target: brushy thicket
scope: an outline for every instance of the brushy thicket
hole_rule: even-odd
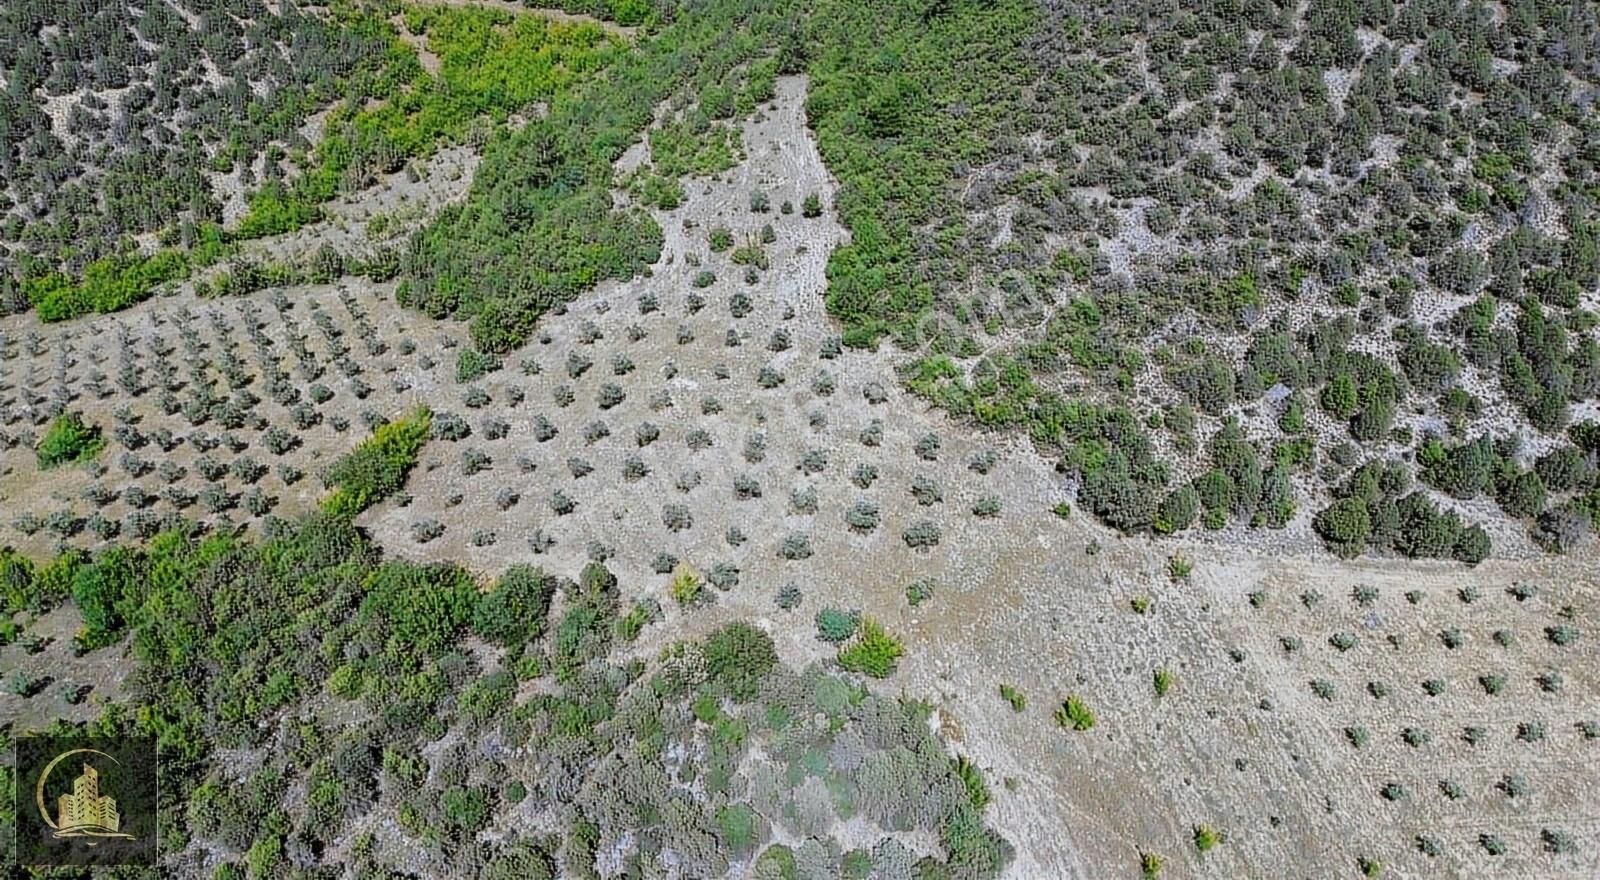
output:
[[[24,281],[23,292],[44,322],[59,321],[91,313],[108,313],[126,308],[151,296],[159,285],[187,277],[193,264],[216,254],[216,250],[187,253],[168,249],[147,257],[104,257],[85,266],[81,280],[74,280],[63,273],[52,273]]]
[[[368,9],[342,8],[314,27],[297,20],[294,44],[329,35],[350,59],[338,72],[340,98],[324,121],[324,137],[315,147],[300,151],[297,174],[271,176],[250,194],[248,210],[236,227],[226,232],[209,218],[216,213],[205,183],[186,179],[190,207],[206,205],[170,228],[184,245],[147,254],[115,253],[86,262],[78,272],[57,270],[49,256],[25,261],[20,296],[47,321],[121,310],[147,298],[164,283],[176,281],[232,252],[228,242],[290,232],[322,218],[322,205],[338,193],[360,188],[449,142],[466,141],[471,126],[495,122],[590,79],[625,47],[596,24],[568,23],[485,8],[405,7],[405,25],[423,36],[442,64],[437,76],[423,69],[414,50],[403,42],[381,6]],[[283,126],[296,124],[314,107],[318,89],[301,89],[295,101],[282,94],[250,99],[279,109],[264,130],[283,136]],[[251,130],[247,138],[234,118],[235,139],[210,162],[216,171],[255,157],[244,143],[256,143],[262,132]],[[634,274],[655,258],[615,267],[622,276]],[[592,252],[574,258],[592,266],[599,258]]]
[[[321,217],[320,206],[351,181],[399,170],[408,159],[425,156],[446,140],[463,140],[474,121],[484,117],[500,122],[535,101],[548,100],[602,68],[619,49],[617,42],[594,24],[568,24],[486,8],[411,7],[404,10],[406,29],[423,36],[442,64],[437,76],[423,69],[415,54],[390,29],[391,45],[383,69],[370,79],[365,100],[341,102],[326,122],[327,133],[311,158],[310,168],[287,185],[271,183],[255,193],[236,234],[247,239],[289,231]]]
[[[414,238],[405,263],[406,275],[397,299],[430,315],[470,317],[474,343],[487,352],[504,352],[526,341],[539,317],[605,279],[637,276],[658,259],[663,234],[648,214],[612,208],[613,162],[640,137],[660,100],[685,87],[698,96],[726,96],[711,113],[727,118],[739,103],[727,84],[738,84],[741,90],[770,88],[771,71],[752,82],[750,66],[795,25],[796,2],[760,3],[749,0],[717,0],[671,20],[633,50],[614,59],[607,67],[552,98],[548,113],[517,131],[498,135],[488,145],[467,201],[447,209]]]
[[[354,516],[399,489],[416,461],[422,447],[429,438],[432,426],[432,413],[427,407],[420,407],[403,417],[378,426],[369,438],[330,467],[324,477],[324,484],[333,491],[321,502],[324,512],[339,516]]]
[[[216,876],[293,876],[302,862],[332,863],[357,876],[385,876],[403,866],[430,876],[514,878],[595,875],[602,842],[631,837],[652,841],[621,853],[634,875],[653,873],[659,850],[690,876],[722,876],[736,860],[804,865],[808,876],[839,876],[847,862],[859,873],[979,879],[997,877],[1012,857],[1011,847],[983,824],[988,788],[976,766],[949,757],[929,729],[926,705],[874,696],[855,682],[815,667],[798,673],[780,664],[770,638],[749,623],[728,624],[700,642],[675,644],[651,664],[610,655],[626,625],[617,578],[594,562],[574,581],[517,565],[484,589],[458,566],[386,560],[345,517],[319,514],[294,524],[278,521],[264,540],[164,532],[144,546],[65,554],[41,566],[0,551],[6,614],[44,612],[69,600],[83,616],[77,643],[86,651],[126,640],[133,664],[123,700],[107,705],[83,729],[90,733],[155,735],[161,746],[163,877],[201,873],[195,852],[213,853]],[[479,841],[479,834],[522,801],[563,818],[553,833]],[[871,832],[864,848],[846,852],[832,831],[845,818]],[[918,831],[938,846],[924,857],[898,844],[889,831]],[[263,755],[240,778],[234,749]],[[394,828],[380,839],[358,830],[374,822]],[[464,644],[470,635],[492,646],[488,653]],[[350,834],[355,846],[331,848]]]
[[[1038,8],[1020,0],[988,4],[907,2],[859,3],[848,0],[819,0],[808,31],[811,86],[806,108],[826,165],[841,181],[835,208],[853,239],[829,256],[827,301],[830,313],[846,322],[846,344],[871,345],[887,334],[911,343],[918,335],[917,322],[933,310],[936,288],[964,282],[973,267],[955,243],[963,233],[964,217],[957,191],[949,186],[958,166],[978,166],[1000,155],[1001,139],[1027,118],[1018,100],[1034,72],[1019,53],[1036,25]],[[944,244],[929,252],[915,248],[916,231],[931,224],[939,226]],[[950,101],[962,104],[959,115],[951,113]]]

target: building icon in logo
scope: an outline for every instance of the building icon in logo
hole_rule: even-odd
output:
[[[46,809],[44,794],[45,785],[50,773],[60,761],[74,754],[89,753],[99,755],[117,763],[110,755],[91,749],[76,749],[59,755],[47,765],[39,778],[36,790],[36,800],[42,820],[52,829],[54,838],[90,838],[84,842],[91,846],[98,844],[100,838],[134,839],[132,835],[120,831],[120,816],[115,798],[100,792],[100,773],[85,760],[82,764],[82,773],[74,780],[72,792],[59,795],[56,818],[52,820]]]

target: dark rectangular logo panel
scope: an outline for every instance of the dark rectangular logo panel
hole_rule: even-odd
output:
[[[26,866],[155,865],[157,852],[157,754],[153,738],[121,738],[22,736],[16,739],[15,825],[18,863]]]

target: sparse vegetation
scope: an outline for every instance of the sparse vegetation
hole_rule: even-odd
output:
[[[1155,694],[1158,698],[1166,696],[1171,689],[1175,681],[1174,675],[1168,668],[1158,668],[1153,671],[1152,681]]]
[[[1059,726],[1081,732],[1086,731],[1095,726],[1096,720],[1095,714],[1082,699],[1076,696],[1069,696],[1056,710],[1054,716]]]

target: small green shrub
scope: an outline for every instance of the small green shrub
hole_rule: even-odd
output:
[[[1006,684],[1001,684],[999,687],[1000,696],[1007,701],[1014,711],[1020,713],[1026,708],[1026,697],[1013,686]]]
[[[1546,852],[1555,855],[1562,855],[1574,851],[1575,845],[1571,837],[1563,831],[1547,828],[1543,828],[1540,833],[1541,841]]]
[[[861,621],[859,612],[842,610],[834,608],[823,608],[817,612],[814,619],[818,632],[818,639],[834,644],[843,643],[856,633]]]
[[[991,797],[980,769],[964,755],[956,757],[951,763],[952,770],[965,786],[973,809],[981,811],[989,804]]]
[[[846,512],[845,517],[847,524],[854,533],[868,533],[875,529],[879,523],[880,517],[878,506],[872,501],[865,499],[860,499]]]
[[[763,270],[769,268],[769,262],[764,249],[757,243],[752,242],[735,249],[730,256],[730,260],[736,265],[741,265],[755,267]]]
[[[1504,676],[1499,674],[1486,674],[1479,677],[1479,684],[1487,695],[1497,695],[1503,690],[1506,680]]]
[[[703,587],[703,582],[697,571],[686,563],[680,561],[674,568],[669,588],[670,594],[676,603],[681,606],[690,605],[697,601],[701,594]]]
[[[618,635],[625,641],[631,642],[637,639],[646,624],[652,620],[652,607],[644,603],[638,603],[631,608],[628,614],[619,620],[617,625]]]
[[[902,644],[887,633],[883,627],[875,621],[868,619],[862,621],[856,640],[840,650],[838,656],[839,663],[847,670],[868,675],[875,678],[885,678],[893,672],[897,661],[905,653]]]
[[[935,582],[930,578],[921,578],[907,587],[906,596],[909,606],[916,607],[932,598],[935,590]]]
[[[1202,853],[1207,852],[1214,848],[1224,840],[1224,834],[1211,826],[1202,824],[1194,827],[1193,834],[1193,839],[1197,850]]]
[[[1055,719],[1060,726],[1082,732],[1093,728],[1096,722],[1096,717],[1092,710],[1082,699],[1074,695],[1067,697],[1054,714]]]
[[[1547,640],[1556,646],[1565,647],[1578,640],[1579,632],[1576,628],[1566,625],[1556,625],[1545,629]]]
[[[741,803],[723,806],[717,810],[716,819],[721,841],[732,853],[746,853],[756,844],[758,835],[758,823],[759,815],[747,805]]]
[[[1153,671],[1152,677],[1153,687],[1157,697],[1163,697],[1169,692],[1175,681],[1174,675],[1168,668],[1158,668]]]
[[[489,373],[500,369],[503,365],[497,356],[472,348],[467,348],[460,351],[457,358],[455,377],[456,382],[462,384],[474,381]]]
[[[916,549],[926,549],[937,545],[941,537],[941,532],[937,525],[927,519],[912,524],[905,529],[902,536],[904,541],[909,548]]]

